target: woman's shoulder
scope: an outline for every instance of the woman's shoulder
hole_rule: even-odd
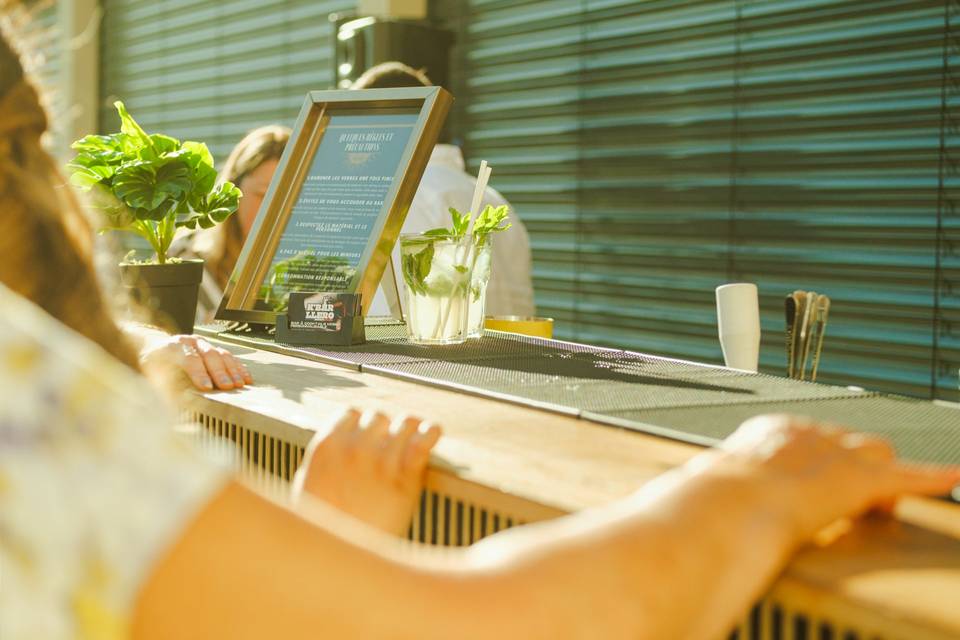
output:
[[[4,311],[0,318],[0,378],[4,378],[7,385],[14,384],[28,388],[61,385],[74,378],[89,376],[111,392],[118,386],[131,384],[143,393],[153,394],[136,373],[112,357],[100,347],[59,322],[43,310],[0,284],[0,306]]]
[[[123,628],[139,585],[159,551],[225,480],[224,471],[198,460],[183,440],[174,435],[172,416],[141,375],[112,358],[98,346],[65,327],[36,306],[0,285],[0,424],[0,529],[16,543],[13,547],[0,545],[0,562],[6,567],[4,578],[13,597],[0,599],[0,617],[11,638],[65,637],[53,629],[76,629],[81,637],[103,637],[106,628]],[[87,622],[108,627],[86,628]]]

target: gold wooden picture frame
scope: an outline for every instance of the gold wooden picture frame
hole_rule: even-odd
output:
[[[365,316],[385,270],[409,208],[453,100],[449,93],[440,87],[315,91],[308,94],[226,288],[216,315],[216,319],[270,325],[284,309],[286,294],[295,290],[335,291],[360,294],[362,312]]]

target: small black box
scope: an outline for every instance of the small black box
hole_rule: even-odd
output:
[[[289,296],[287,314],[277,316],[275,342],[296,345],[336,345],[344,346],[365,343],[364,322],[360,310],[360,294],[313,292],[291,292]]]

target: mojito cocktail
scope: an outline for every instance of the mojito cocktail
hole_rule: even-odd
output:
[[[444,239],[417,234],[401,236],[400,243],[402,272],[407,292],[406,324],[408,336],[412,341],[425,344],[451,344],[466,340],[470,316],[471,276],[476,257],[472,239],[469,235],[459,239]]]

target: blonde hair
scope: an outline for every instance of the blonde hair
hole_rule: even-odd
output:
[[[119,360],[139,370],[137,354],[123,335],[109,310],[95,276],[92,260],[92,230],[74,193],[41,143],[48,121],[35,88],[24,74],[19,55],[14,51],[4,29],[0,29],[0,226],[5,230],[0,236],[0,282],[18,294],[30,300],[67,326],[95,342]]]
[[[191,235],[187,252],[205,260],[205,267],[215,278],[220,288],[224,289],[241,251],[245,238],[238,215],[234,214],[223,223],[210,229],[200,230]],[[233,149],[227,159],[221,172],[220,180],[232,182],[237,185],[248,175],[268,160],[280,158],[291,134],[291,129],[280,125],[268,125],[250,131]]]

